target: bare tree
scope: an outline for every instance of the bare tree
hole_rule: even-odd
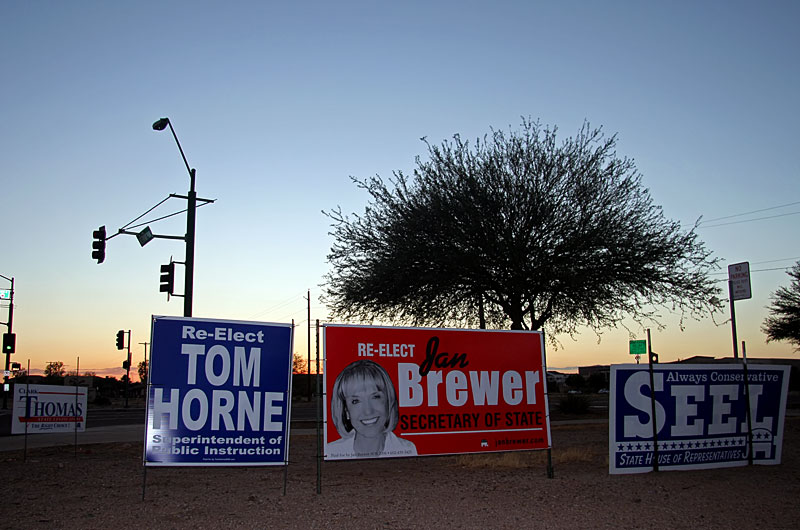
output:
[[[372,199],[363,214],[347,216],[338,209],[325,213],[331,218],[334,243],[328,257],[333,269],[327,276],[325,299],[337,319],[366,321],[377,320],[420,325],[474,325],[518,329],[541,329],[546,323],[550,333],[574,333],[582,324],[598,329],[616,325],[626,317],[656,322],[658,308],[666,306],[684,316],[700,317],[720,309],[719,291],[708,274],[719,267],[693,229],[683,230],[678,222],[666,219],[645,188],[632,160],[615,155],[616,140],[585,124],[574,138],[556,142],[556,128],[544,128],[537,122],[523,119],[520,131],[494,131],[471,146],[457,135],[437,146],[427,142],[428,161],[417,157],[413,179],[397,170],[387,183],[379,176],[353,182],[369,193]]]
[[[52,362],[48,362],[45,367],[44,372],[44,377],[62,377],[65,375],[66,371],[64,367],[64,363],[61,361],[54,361]]]
[[[763,321],[762,330],[767,336],[767,342],[774,341],[788,341],[796,346],[796,349],[800,350],[800,260],[788,273],[792,280],[788,287],[780,287],[771,297],[772,303],[768,308],[770,315]]]

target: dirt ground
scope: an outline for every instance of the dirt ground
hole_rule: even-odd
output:
[[[800,417],[787,417],[781,465],[611,476],[608,472],[608,437],[606,424],[552,427],[554,478],[546,477],[546,452],[441,457],[322,463],[321,495],[317,493],[316,436],[292,435],[285,496],[283,468],[148,468],[144,474],[141,443],[103,444],[57,448],[31,450],[24,462],[22,452],[0,453],[4,502],[0,503],[0,528],[269,528],[545,528],[549,529],[638,528],[700,529],[761,528],[800,529]]]

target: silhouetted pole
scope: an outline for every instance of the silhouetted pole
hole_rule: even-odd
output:
[[[195,245],[195,226],[197,197],[195,187],[195,180],[196,170],[190,167],[184,153],[180,143],[169,118],[165,118],[158,119],[152,126],[154,130],[160,131],[168,126],[175,140],[190,177],[190,188],[187,198],[188,202],[187,211],[187,228],[185,238],[186,247],[185,268],[184,311],[184,317],[192,317],[193,285],[194,255]]]
[[[308,304],[308,323],[307,327],[308,335],[307,366],[307,398],[309,402],[312,396],[311,369],[311,311],[310,294],[310,290],[308,290],[308,296],[307,300]]]
[[[648,353],[649,365],[649,375],[651,395],[651,416],[653,435],[653,469],[656,473],[659,471],[658,456],[658,426],[656,416],[656,404],[654,382],[654,377],[653,356],[650,330],[648,327],[647,332]]]
[[[746,353],[746,346],[745,341],[742,341],[742,358],[744,381],[744,385],[746,405],[747,431],[748,453],[748,465],[753,465],[753,444],[752,421],[752,413],[750,404],[749,378]]]
[[[193,289],[194,256],[195,250],[196,207],[197,201],[197,195],[195,189],[195,169],[190,169],[190,188],[188,196],[187,225],[186,242],[185,275],[184,298],[184,317],[192,317]]]
[[[3,278],[11,282],[11,287],[9,299],[9,306],[7,327],[9,334],[13,333],[13,322],[14,278],[10,278],[0,275]],[[8,385],[8,376],[4,375],[3,380],[4,385],[3,390],[3,408],[5,411],[8,407],[8,391],[6,391],[6,385]],[[10,352],[6,352],[5,357],[5,373],[9,373],[10,369]]]
[[[731,320],[731,324],[733,344],[733,351],[734,359],[738,359],[738,347],[737,334],[734,304],[733,282],[729,278],[728,282],[729,292],[729,297]]]

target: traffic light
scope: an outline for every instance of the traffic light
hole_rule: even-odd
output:
[[[101,226],[98,230],[93,231],[93,236],[94,240],[92,244],[92,258],[96,260],[98,264],[102,264],[105,258],[106,238],[106,230],[105,226]]]
[[[15,333],[4,333],[2,343],[2,353],[7,354],[15,353],[15,347],[16,337]]]
[[[171,295],[174,291],[175,271],[175,262],[170,262],[169,264],[160,266],[160,292],[165,292]]]
[[[125,334],[124,330],[119,330],[116,335],[116,346],[118,350],[121,350],[125,348],[124,343],[124,338]]]
[[[122,367],[127,370],[128,370],[130,366],[130,362],[128,360],[124,360],[123,363]]]
[[[658,354],[654,352],[651,352],[650,355],[650,363],[653,364],[657,364],[658,362]]]

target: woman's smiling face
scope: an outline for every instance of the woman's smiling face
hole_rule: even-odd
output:
[[[373,381],[364,380],[354,382],[345,389],[345,403],[350,422],[359,436],[374,437],[384,434],[388,420],[388,405],[386,395]]]

